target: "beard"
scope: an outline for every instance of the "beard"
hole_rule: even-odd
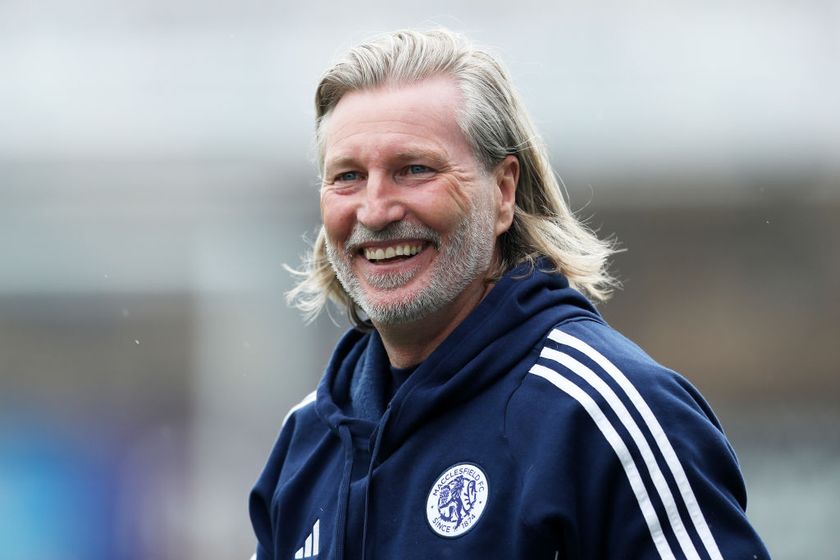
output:
[[[423,318],[453,302],[474,280],[486,274],[492,262],[495,249],[494,217],[488,202],[477,196],[469,212],[445,241],[439,233],[426,226],[405,222],[395,222],[378,231],[371,230],[357,222],[343,249],[333,244],[327,236],[326,253],[338,280],[353,301],[374,324],[389,325],[412,322]],[[393,291],[410,283],[423,269],[415,269],[399,273],[364,274],[365,283],[371,288],[364,288],[360,279],[352,268],[352,262],[362,243],[396,241],[403,239],[415,239],[429,242],[438,253],[432,262],[428,281],[402,298],[377,298],[377,291]]]

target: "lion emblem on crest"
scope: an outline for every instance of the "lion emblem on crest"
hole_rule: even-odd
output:
[[[472,510],[476,500],[476,484],[474,480],[469,480],[462,476],[458,476],[455,480],[451,482],[441,490],[438,502],[438,510],[441,517],[444,521],[454,522],[456,527],[460,526],[463,519],[468,512]]]
[[[452,466],[442,473],[435,482],[428,496],[426,513],[429,524],[436,533],[445,537],[457,537],[471,529],[478,521],[487,503],[489,491],[486,475],[478,465],[471,463],[463,463]]]

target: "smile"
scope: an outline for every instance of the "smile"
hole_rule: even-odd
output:
[[[385,247],[367,248],[363,248],[363,253],[366,259],[372,262],[382,261],[398,257],[411,257],[422,251],[423,244],[415,243],[417,244],[399,244]]]

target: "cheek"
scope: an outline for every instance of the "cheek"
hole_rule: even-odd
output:
[[[349,236],[354,224],[354,212],[351,204],[343,197],[327,194],[321,196],[321,201],[320,205],[322,222],[328,237],[331,241],[339,243]]]
[[[446,178],[441,187],[445,193],[446,204],[450,207],[450,211],[459,213],[465,216],[470,210],[471,204],[470,197],[468,193],[474,181],[472,177],[464,176],[452,176]]]
[[[470,212],[471,202],[463,187],[456,181],[448,181],[439,185],[436,189],[428,191],[418,191],[410,203],[412,212],[422,223],[444,235],[457,227]]]
[[[439,198],[434,200],[428,200],[423,203],[414,206],[412,214],[424,225],[445,236],[456,228],[462,221],[464,214],[461,209],[450,201],[443,198]]]

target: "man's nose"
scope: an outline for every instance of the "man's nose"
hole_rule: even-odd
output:
[[[391,223],[399,221],[405,217],[406,211],[401,197],[400,186],[396,184],[392,178],[383,174],[370,174],[364,191],[364,198],[357,211],[357,221],[368,228],[375,231],[382,229]]]

